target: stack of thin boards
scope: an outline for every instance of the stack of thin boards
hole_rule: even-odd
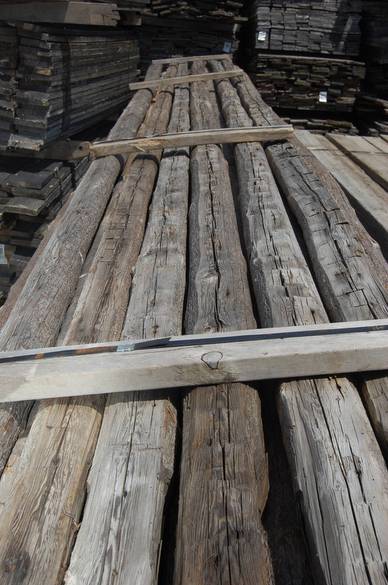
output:
[[[153,59],[161,59],[181,55],[185,56],[206,54],[235,53],[238,48],[237,35],[240,25],[229,18],[221,19],[204,19],[200,21],[196,19],[168,17],[160,18],[144,16],[143,25],[139,31],[139,40],[141,59],[141,69],[143,73]]]
[[[284,109],[315,111],[351,112],[362,81],[365,73],[365,68],[363,62],[296,55],[263,54],[256,55],[255,67],[251,69],[251,76],[266,102],[272,106]]]
[[[82,27],[60,27],[30,24],[23,24],[17,28],[19,48],[16,81],[14,131],[3,146],[19,149],[27,149],[38,150],[59,138],[73,135],[107,117],[112,113],[121,109],[128,99],[130,82],[136,79],[139,57],[137,42],[131,38],[131,34],[127,31],[98,29]]]
[[[250,15],[256,38],[255,49],[268,49],[272,51],[285,51],[334,55],[358,56],[360,51],[361,33],[360,29],[361,11],[361,0],[325,0],[318,2],[311,0],[297,0],[285,2],[281,0],[256,0],[252,5]]]
[[[213,2],[209,0],[195,0],[191,2],[180,0],[152,0],[143,17],[143,25],[140,31],[139,40],[142,59],[141,66],[143,73],[152,59],[165,58],[177,55],[193,55],[227,53],[235,53],[239,45],[237,36],[242,21],[241,14],[243,2],[231,0]]]
[[[364,65],[356,59],[360,53],[361,35],[360,23],[361,19],[361,0],[295,0],[291,2],[284,0],[254,0],[249,13],[250,19],[247,46],[249,70],[258,88],[273,106],[282,109],[321,113],[330,112],[352,112],[356,96],[360,93],[361,83],[365,75]]]
[[[89,163],[87,158],[66,163],[15,157],[0,157],[0,297],[6,295],[10,287],[19,276],[42,239],[49,223],[55,216],[64,203],[70,192],[74,190],[86,170]]]
[[[150,6],[148,12],[152,15],[160,17],[173,16],[179,17],[202,18],[208,17],[215,18],[223,18],[227,17],[234,18],[239,16],[244,4],[242,1],[228,0],[223,1],[219,0],[214,1],[210,0],[195,0],[191,2],[184,0],[151,0]]]

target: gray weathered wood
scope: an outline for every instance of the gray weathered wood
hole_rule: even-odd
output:
[[[388,511],[388,476],[383,458],[356,388],[346,379],[333,378],[290,382],[282,385],[279,393],[278,406],[285,446],[303,513],[317,576],[322,583],[347,585],[353,582],[356,573],[358,583],[366,585],[371,582],[383,584],[385,580],[385,566],[388,544],[385,528]],[[328,320],[313,279],[300,248],[270,169],[264,152],[260,145],[238,145],[235,150],[239,182],[238,202],[255,294],[261,322],[264,326],[273,326],[324,322]],[[231,81],[220,81],[217,85],[222,105],[229,103],[230,113],[223,107],[228,125],[241,123],[235,116],[242,114],[237,95],[231,91]],[[252,94],[251,112],[260,107],[259,99]],[[298,197],[300,186],[290,182],[290,188]],[[270,152],[287,147],[282,145],[270,146]],[[319,179],[315,179],[314,185],[321,190]],[[232,112],[233,103],[238,114]],[[316,216],[310,213],[309,221]]]
[[[5,580],[11,585],[61,582],[84,501],[86,479],[100,426],[103,402],[100,398],[84,398],[75,401],[63,400],[42,404],[37,411],[17,466],[11,488],[0,481],[0,502],[7,502],[7,506],[1,506],[0,519],[0,581]],[[66,310],[76,289],[85,257],[121,168],[120,161],[112,157],[92,164],[30,273],[0,334],[1,346],[5,348],[35,347],[42,344],[54,345]],[[146,89],[137,93],[111,132],[112,139],[122,137],[122,132],[136,134],[152,99],[152,93]],[[1,442],[1,448],[12,448],[11,435],[14,443],[22,429],[20,425],[15,429],[11,425],[12,421],[8,406],[1,410],[1,418],[5,421],[4,432],[6,439]],[[160,68],[154,67],[149,74],[156,77],[160,75]],[[89,341],[98,339],[98,332],[94,331]],[[23,402],[18,408],[26,408]],[[77,336],[68,341],[77,341]]]
[[[75,545],[65,580],[68,585],[81,583],[93,585],[114,582],[121,585],[134,581],[138,585],[153,585],[157,580],[166,492],[173,472],[176,423],[175,407],[165,398],[157,398],[155,392],[146,398],[136,393],[108,397],[89,481],[89,493],[80,530]],[[188,195],[188,156],[185,151],[173,155],[167,151],[161,161],[158,180],[155,188],[144,241],[135,269],[130,300],[122,337],[151,337],[181,332],[185,283],[186,234]],[[189,129],[188,108],[188,88],[183,86],[176,88],[169,129],[174,132]],[[169,112],[166,102],[156,123],[162,126],[168,122]],[[104,390],[110,392],[112,379],[108,379]],[[185,66],[180,66],[179,74],[185,73]]]
[[[374,181],[353,161],[337,148],[324,136],[312,134],[307,131],[297,131],[296,136],[316,157],[331,173],[342,187],[358,214],[367,229],[380,245],[383,253],[388,254],[388,193]]]
[[[346,197],[338,185],[314,156],[305,149],[298,140],[281,145],[270,146],[267,150],[270,162],[283,191],[301,227],[321,293],[330,316],[334,321],[379,318],[386,318],[388,311],[388,295],[387,288],[388,276],[387,265],[381,256],[379,264],[378,252],[366,231],[362,227]],[[371,378],[364,385],[364,392],[367,402],[374,403],[373,410],[369,410],[375,430],[384,448],[388,447],[388,378],[384,383],[379,376],[375,384]]]
[[[354,136],[329,135],[330,140],[342,150],[353,160],[374,180],[381,185],[384,189],[388,191],[388,153],[384,149],[377,146],[363,138]],[[385,143],[382,139],[380,143]]]
[[[75,356],[52,357],[35,360],[0,363],[0,402],[24,400],[29,397],[36,399],[57,398],[123,392],[184,387],[200,384],[288,378],[383,370],[387,367],[388,333],[381,331],[293,337],[223,342],[222,338],[209,344],[160,348],[139,349],[133,352],[81,353]]]
[[[210,584],[272,583],[272,569],[266,535],[261,520],[268,493],[268,472],[261,417],[261,406],[257,391],[251,387],[238,384],[226,384],[215,387],[194,388],[184,400],[183,415],[181,475],[174,581],[176,585]],[[189,288],[186,315],[186,332],[226,331],[235,328],[255,327],[244,260],[242,256],[227,163],[219,146],[200,146],[193,151],[191,160],[192,198],[190,212]],[[216,99],[212,84],[199,82],[191,85],[191,115],[194,128],[217,127],[220,121]]]

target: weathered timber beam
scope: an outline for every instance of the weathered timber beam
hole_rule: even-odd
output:
[[[133,91],[141,89],[153,88],[157,89],[174,85],[178,85],[187,83],[191,83],[199,81],[212,81],[224,78],[238,77],[243,75],[243,70],[239,70],[210,73],[204,73],[172,78],[161,78],[160,80],[136,82],[129,84],[129,89]]]
[[[100,428],[104,397],[98,396],[79,400],[62,400],[37,405],[30,431],[25,438],[22,458],[14,468],[11,495],[7,487],[9,473],[3,473],[0,482],[0,501],[7,501],[7,506],[1,508],[0,539],[0,581],[12,585],[35,585],[62,582],[84,503],[87,476]],[[16,299],[12,299],[12,307],[0,334],[1,349],[28,348],[55,344],[68,307],[81,288],[81,297],[85,296],[85,288],[99,306],[97,311],[103,322],[90,321],[87,314],[70,328],[70,338],[65,337],[65,343],[91,342],[114,338],[121,312],[118,295],[126,295],[124,270],[118,279],[111,278],[108,272],[101,272],[93,279],[92,274],[99,260],[103,263],[113,262],[112,235],[117,233],[120,220],[126,221],[130,231],[128,237],[136,238],[131,221],[124,217],[125,210],[121,205],[115,222],[112,216],[119,195],[117,191],[108,207],[107,215],[113,219],[113,225],[101,220],[121,169],[120,161],[113,157],[105,160],[93,162],[62,215],[58,217],[46,243]],[[3,463],[14,459],[13,445],[24,430],[22,415],[27,403],[0,404],[0,473]],[[124,129],[127,134],[136,135],[153,108],[152,91],[138,91],[110,133],[112,139],[122,138]],[[95,247],[105,236],[106,246],[95,263],[89,261]],[[125,264],[133,261],[133,249],[126,253],[121,246],[120,250],[126,255]],[[160,76],[161,68],[150,68],[148,75],[156,78]],[[52,486],[45,493],[45,499],[40,498],[42,486]],[[99,302],[101,290],[104,290],[104,303]],[[44,512],[50,508],[50,519]],[[16,561],[10,565],[10,554]],[[28,557],[32,562],[26,563],[22,560]],[[23,500],[23,510],[17,505]],[[37,532],[41,538],[36,541]],[[135,221],[141,222],[139,215]],[[138,199],[144,194],[140,191]]]
[[[162,65],[164,64],[168,64],[193,63],[199,61],[206,61],[210,59],[213,60],[227,60],[231,61],[232,57],[230,54],[224,53],[222,54],[210,55],[181,57],[162,59],[156,59],[152,61],[152,64]]]
[[[308,538],[309,558],[314,567],[317,582],[327,585],[347,585],[353,581],[355,573],[360,584],[369,585],[371,581],[382,585],[385,581],[385,568],[387,545],[387,492],[388,478],[385,463],[357,388],[345,377],[320,377],[288,381],[281,383],[277,397],[279,418],[298,503],[303,514],[303,532]],[[259,316],[262,326],[302,325],[328,322],[328,317],[264,152],[260,145],[242,144],[235,147],[236,164],[239,186],[236,203],[239,210]],[[325,186],[328,182],[322,173],[317,176],[311,169],[304,174],[305,183],[293,184],[302,166],[300,150],[292,152],[293,170],[288,174],[292,182],[291,191],[302,200],[308,212],[306,222],[317,237],[327,233],[331,209],[338,210],[339,203],[331,205]],[[248,79],[236,84],[237,95],[232,89],[233,80],[220,81],[216,84],[227,125],[242,125],[246,111],[254,123],[279,123],[277,117],[264,103]],[[294,526],[288,525],[287,539],[282,539],[277,550],[283,558],[282,574],[296,583],[306,582],[304,565],[287,543]],[[327,222],[316,225],[318,203],[310,203],[305,191],[311,184],[324,198],[323,212]],[[320,243],[321,254],[333,266],[327,244]],[[360,257],[359,246],[355,250],[348,248],[355,260]],[[334,267],[337,277],[343,277],[345,266],[340,268]],[[334,233],[338,241],[340,233],[338,227]],[[342,316],[332,320],[342,321],[347,319]],[[274,529],[279,535],[279,521]],[[349,297],[343,289],[341,297]],[[345,246],[340,253],[347,254]],[[358,315],[350,321],[363,318]]]
[[[288,379],[360,372],[384,370],[388,368],[388,331],[373,331],[375,332],[339,333],[306,337],[294,337],[226,343],[218,342],[214,344],[140,350],[133,352],[108,353],[103,356],[92,354],[28,361],[12,362],[0,365],[0,402],[35,399],[60,398],[67,396],[83,396],[110,392],[110,393],[228,383],[232,382],[277,379]]]
[[[73,548],[65,582],[92,585],[103,582],[107,576],[129,584],[136,574],[136,585],[153,585],[157,579],[165,509],[165,499],[174,467],[176,420],[175,408],[168,398],[148,394],[146,399],[139,394],[108,395],[102,424],[88,481],[88,496],[83,514],[82,523]],[[185,288],[186,234],[187,210],[189,194],[189,159],[186,150],[173,154],[165,152],[160,162],[158,176],[156,167],[161,153],[153,153],[152,157],[138,157],[129,173],[136,179],[133,172],[134,165],[143,164],[141,177],[133,182],[133,196],[141,206],[153,196],[141,251],[135,266],[128,309],[121,339],[127,339],[128,335],[143,338],[181,333]],[[157,128],[175,132],[189,129],[188,103],[188,88],[179,86],[174,91],[158,92],[153,104],[149,122]],[[114,269],[110,280],[117,293],[109,298],[109,307],[114,314],[118,304],[116,300],[124,287],[121,281],[123,273],[130,275],[132,266],[123,257]],[[131,240],[136,229],[136,220],[143,224],[145,216],[134,212],[134,224],[123,221],[122,228]],[[123,199],[117,210],[119,217],[129,194],[124,186]],[[175,74],[185,74],[188,70],[181,64]],[[97,313],[91,297],[88,304],[92,313]],[[100,293],[105,296],[104,285]],[[112,485],[112,477],[117,479]]]

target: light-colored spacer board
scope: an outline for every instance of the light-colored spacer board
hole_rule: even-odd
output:
[[[293,126],[284,124],[277,126],[258,127],[224,128],[168,134],[137,139],[127,139],[111,141],[103,141],[94,143],[68,140],[55,142],[42,151],[28,153],[29,157],[54,160],[74,160],[91,155],[98,158],[110,155],[131,154],[136,154],[171,148],[192,147],[210,144],[230,144],[250,142],[275,141],[289,138],[294,132]],[[11,157],[11,152],[4,152]]]
[[[203,73],[171,78],[162,78],[158,80],[151,80],[131,83],[128,88],[133,91],[142,89],[161,88],[170,86],[203,81],[211,81],[241,76],[243,75],[243,71],[240,68],[232,71]]]
[[[194,56],[181,57],[162,59],[156,59],[152,61],[152,64],[171,64],[190,63],[198,61],[219,60],[232,60],[231,54],[223,53],[221,54],[212,55]]]
[[[289,138],[293,133],[293,127],[290,125],[278,125],[280,126],[256,127],[230,128],[223,128],[207,130],[185,132],[137,139],[113,141],[106,141],[99,143],[84,143],[85,146],[80,145],[75,154],[76,159],[89,154],[97,158],[112,155],[147,152],[169,148],[193,147],[202,145],[213,144],[230,144],[280,140]]]
[[[383,370],[388,368],[388,331],[378,331],[341,333],[247,341],[216,342],[212,344],[137,350],[136,351],[48,358],[39,360],[12,362],[0,364],[0,402],[80,396],[105,393],[111,393],[170,388],[273,379],[288,379]]]

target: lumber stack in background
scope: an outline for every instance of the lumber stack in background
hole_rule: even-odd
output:
[[[266,100],[280,112],[300,119],[311,118],[311,111],[323,116],[330,112],[353,112],[355,100],[360,91],[365,74],[364,64],[357,60],[360,53],[361,39],[361,0],[326,0],[317,3],[313,0],[297,0],[290,2],[283,0],[255,0],[248,8],[249,22],[244,37],[243,56],[247,63],[247,68],[256,86]],[[305,116],[295,113],[305,111]]]
[[[0,245],[2,249],[2,258],[0,262],[0,291],[5,298],[11,286],[20,275],[42,240],[49,224],[56,216],[58,212],[64,204],[68,195],[75,189],[87,168],[89,162],[86,158],[67,163],[21,158],[0,157]]]
[[[130,32],[80,27],[57,27],[25,23],[17,27],[18,51],[18,64],[16,72],[17,87],[14,91],[14,128],[11,134],[3,137],[0,147],[7,148],[38,150],[48,143],[65,136],[69,136],[91,126],[123,107],[129,96],[128,84],[136,78],[139,57],[137,44]],[[11,79],[8,86],[15,88]]]
[[[152,59],[165,58],[180,55],[192,55],[228,53],[236,53],[239,45],[238,35],[241,23],[245,20],[241,17],[243,2],[233,0],[212,2],[207,0],[194,0],[189,3],[181,0],[151,0],[150,5],[143,11],[142,26],[138,32],[141,57],[141,68],[144,73]]]
[[[388,133],[388,79],[388,18],[387,5],[384,0],[363,0],[363,51],[367,66],[364,93],[357,102],[357,113],[366,119],[368,134]]]
[[[360,51],[361,35],[360,25],[361,15],[361,0],[326,0],[319,2],[312,0],[295,0],[288,2],[281,0],[256,0],[250,4],[249,12],[251,29],[255,35],[255,48],[262,50],[268,49],[272,51],[322,54],[352,56],[358,56]]]
[[[251,64],[249,68],[251,75],[263,98],[269,105],[282,110],[294,110],[328,112],[352,112],[355,100],[365,73],[365,68],[363,63],[356,61],[323,58],[298,55],[284,55],[261,53],[255,57],[255,65]]]

